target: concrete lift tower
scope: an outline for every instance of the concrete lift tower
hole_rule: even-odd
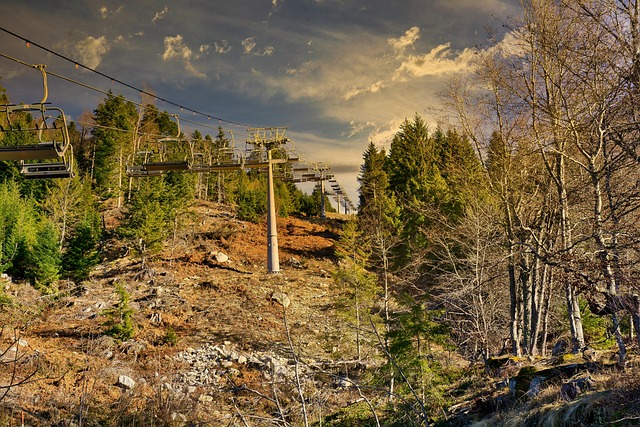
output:
[[[267,240],[268,272],[272,274],[279,274],[280,270],[279,265],[279,258],[276,219],[275,201],[273,179],[273,167],[272,150],[285,144],[289,141],[284,135],[285,130],[289,127],[265,127],[263,128],[247,128],[250,136],[246,143],[253,145],[255,150],[259,151],[261,150],[266,151],[266,166],[268,171],[267,188]]]

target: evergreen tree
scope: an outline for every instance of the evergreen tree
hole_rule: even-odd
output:
[[[63,256],[63,260],[64,272],[75,280],[80,281],[87,278],[92,267],[96,265],[100,259],[99,247],[100,237],[100,219],[96,214],[91,218],[86,218],[76,225],[69,239],[67,239]]]
[[[57,231],[53,224],[47,220],[41,220],[36,234],[36,238],[28,257],[30,261],[27,275],[32,285],[37,289],[46,294],[54,293],[58,290],[54,283],[59,279],[61,268],[61,257]]]
[[[122,190],[122,178],[124,171],[125,161],[131,150],[130,144],[133,140],[132,132],[138,121],[138,114],[134,104],[121,96],[114,96],[110,94],[94,111],[94,120],[96,125],[93,129],[93,134],[96,140],[96,146],[93,155],[93,177],[98,191],[106,197]]]
[[[154,255],[160,251],[166,238],[170,233],[172,223],[163,204],[167,188],[163,179],[155,180],[147,179],[142,181],[139,189],[127,204],[123,220],[119,231],[131,244],[142,259],[144,264],[148,256]]]
[[[343,287],[342,296],[343,314],[348,321],[353,323],[356,348],[356,357],[360,361],[363,355],[363,345],[367,339],[372,337],[369,325],[371,321],[378,323],[380,319],[372,318],[371,313],[375,304],[378,286],[375,274],[368,272],[366,268],[369,255],[367,246],[363,244],[362,232],[358,230],[357,221],[353,219],[346,222],[341,230],[340,239],[336,246],[336,254],[340,261],[335,276],[336,282]]]

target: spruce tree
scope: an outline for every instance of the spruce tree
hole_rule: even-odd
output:
[[[36,233],[36,239],[28,256],[30,263],[27,271],[27,275],[34,287],[42,292],[47,294],[54,293],[58,290],[54,283],[59,279],[61,268],[61,255],[57,232],[53,224],[47,220],[42,220],[40,223]]]

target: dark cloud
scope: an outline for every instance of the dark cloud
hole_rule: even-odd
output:
[[[424,111],[434,99],[446,72],[465,72],[471,47],[488,45],[485,28],[516,14],[520,0],[394,0],[250,0],[216,1],[204,0],[125,2],[121,5],[93,0],[77,0],[71,8],[66,0],[48,0],[46,9],[39,0],[22,0],[2,9],[6,28],[138,87],[147,84],[160,96],[231,121],[263,126],[288,125],[300,138],[311,161],[340,161],[332,166],[353,198],[363,150],[370,140],[382,146],[388,143],[403,119]],[[105,90],[111,89],[136,101],[140,94],[91,73],[81,72],[65,62],[3,33],[0,37],[0,51],[30,63],[46,63],[51,70]],[[59,102],[72,116],[94,108],[102,95],[51,78],[50,101]],[[15,63],[1,62],[2,83],[14,101],[31,100],[39,75]],[[243,129],[220,122],[234,129],[241,140]],[[170,110],[172,106],[159,104],[159,108]]]

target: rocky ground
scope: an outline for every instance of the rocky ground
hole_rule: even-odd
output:
[[[160,256],[144,264],[116,239],[108,241],[110,257],[94,269],[89,280],[81,284],[62,282],[59,295],[42,296],[27,284],[4,280],[5,293],[12,303],[1,310],[3,375],[18,381],[28,378],[28,383],[6,390],[0,421],[12,425],[23,416],[27,425],[198,425],[232,425],[252,416],[251,425],[273,425],[273,421],[295,422],[304,411],[295,397],[301,392],[318,399],[330,399],[317,388],[340,389],[340,373],[346,366],[333,367],[332,360],[350,358],[348,334],[332,308],[340,293],[330,276],[334,268],[333,246],[340,224],[340,219],[310,220],[287,218],[278,220],[281,274],[269,274],[266,270],[266,226],[237,220],[230,211],[210,203],[195,207],[184,230],[168,242]],[[103,334],[120,300],[114,288],[119,284],[126,290],[135,326],[134,338],[122,341]],[[328,375],[318,382],[318,375],[326,366]],[[309,399],[308,414],[316,410]],[[352,392],[345,390],[343,398],[349,400]]]
[[[108,212],[104,219],[111,237],[104,248],[107,255],[84,283],[61,282],[59,294],[44,296],[27,284],[0,277],[0,426],[282,426],[303,425],[305,415],[311,426],[360,426],[363,418],[372,422],[369,399],[379,403],[375,411],[384,416],[384,390],[373,387],[361,388],[379,365],[380,354],[367,353],[367,366],[354,362],[353,332],[337,311],[342,293],[332,276],[336,266],[334,247],[343,218],[316,219],[286,218],[278,220],[281,274],[269,274],[266,269],[266,226],[237,220],[231,210],[205,202],[194,207],[181,230],[168,241],[160,255],[143,263],[113,234],[118,221],[118,211]],[[610,367],[615,354],[564,355],[537,360],[501,357],[492,373],[482,364],[472,364],[444,350],[442,364],[454,364],[457,380],[445,385],[439,425],[639,425],[640,379],[636,373],[639,362],[633,357],[626,372]],[[105,334],[122,300],[115,288],[124,287],[133,316],[134,336],[123,341]]]

